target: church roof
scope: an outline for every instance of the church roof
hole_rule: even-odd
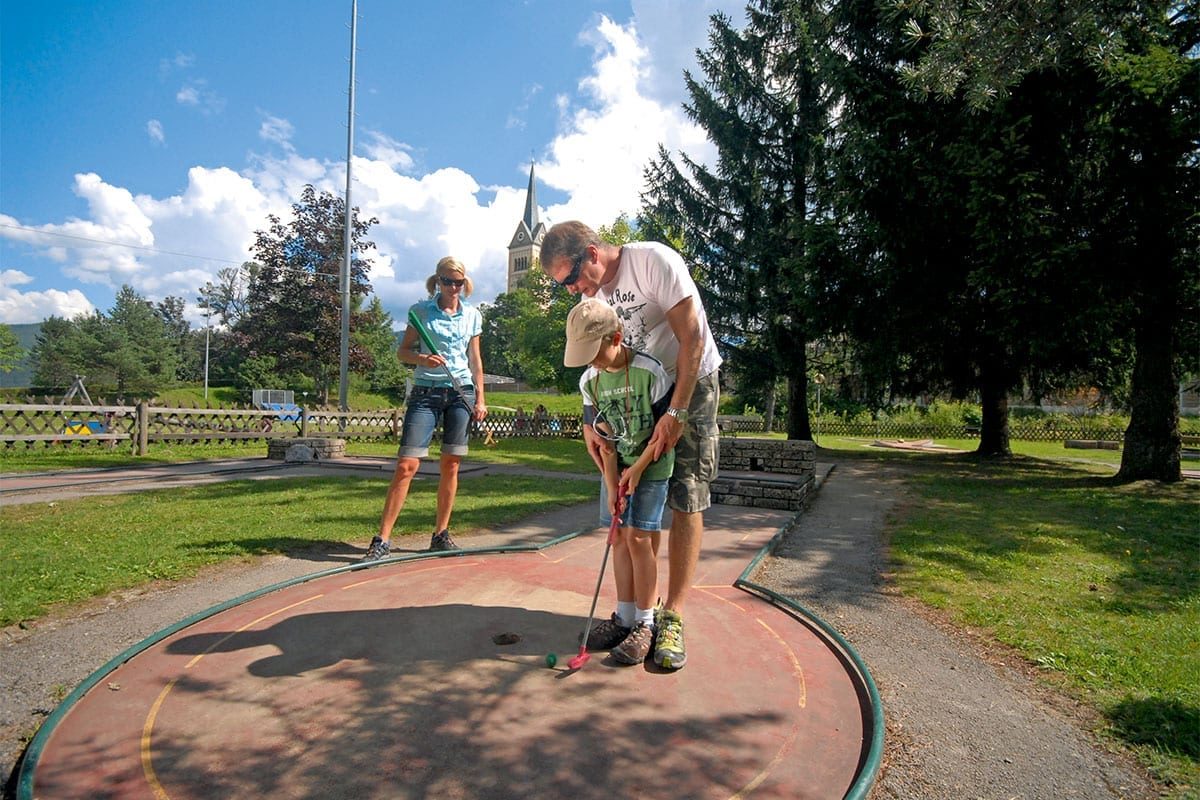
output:
[[[534,173],[534,163],[531,162],[525,209],[523,219],[526,229],[532,234],[539,226]]]

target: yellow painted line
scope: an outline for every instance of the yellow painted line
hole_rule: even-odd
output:
[[[780,747],[775,755],[766,767],[736,793],[730,796],[730,800],[741,800],[751,793],[767,778],[770,773],[783,759],[785,750],[794,742],[798,732],[798,725],[793,725],[791,734],[788,738]]]
[[[146,779],[157,800],[169,800],[169,796],[159,781],[153,768],[151,754],[151,738],[153,726],[160,708],[177,681],[173,680],[165,686],[152,706],[144,724],[140,745],[141,762]]]
[[[728,589],[730,585],[702,586],[698,586],[694,585],[692,588],[699,591],[703,591],[708,596],[726,603],[732,605],[740,611],[746,612],[746,606],[715,592]],[[739,600],[749,596],[744,593],[739,592],[737,596]]]
[[[548,563],[555,564],[561,563],[567,559],[591,549],[596,549],[597,543],[600,549],[603,547],[603,542],[585,541],[587,542],[580,542],[580,546],[572,550],[563,550],[560,558],[551,558],[542,550],[537,551],[538,555],[545,559]],[[557,552],[563,545],[554,548]]]
[[[766,622],[760,618],[756,620],[781,644],[792,663],[794,672],[797,676],[799,688],[798,707],[802,708],[806,708],[806,684],[803,669],[798,658],[790,645],[769,626]]]
[[[484,563],[479,559],[469,559],[459,558],[457,559],[449,559],[452,563],[442,563],[431,566],[419,566],[410,570],[405,574],[422,574],[426,572],[441,570],[460,568],[468,566],[474,566]],[[341,590],[345,590],[362,586],[382,579],[387,576],[380,575],[365,580],[346,585]]]
[[[236,635],[261,622],[279,614],[324,596],[323,592],[279,609],[256,619],[246,624],[217,641],[203,652],[197,655],[185,665],[185,669],[189,669],[193,666],[202,658]]]
[[[145,776],[157,800],[170,800],[168,795],[158,780],[152,764],[152,752],[151,745],[153,728],[158,714],[165,700],[177,681],[172,679],[164,688],[152,706],[144,724],[141,740],[141,760]],[[206,655],[234,636],[274,616],[307,603],[324,596],[322,592],[257,618],[217,641],[203,652],[197,655],[184,666],[188,670]]]
[[[793,724],[790,736],[780,746],[775,755],[761,771],[736,793],[730,796],[730,800],[742,800],[757,788],[781,762],[787,749],[791,746],[798,734],[799,724]],[[757,622],[769,632],[782,646],[792,662],[794,671],[798,678],[799,689],[798,708],[806,708],[806,687],[803,670],[793,650],[787,642],[764,621],[760,618],[756,618]]]

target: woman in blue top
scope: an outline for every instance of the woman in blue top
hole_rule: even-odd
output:
[[[397,353],[401,363],[414,365],[413,386],[407,402],[397,465],[386,497],[378,534],[373,538],[363,561],[379,560],[389,555],[391,532],[405,502],[411,481],[427,451],[440,418],[443,429],[436,520],[430,550],[457,550],[448,528],[457,490],[459,463],[468,451],[469,422],[487,417],[479,339],[483,324],[479,310],[462,299],[471,294],[473,286],[462,263],[449,255],[438,262],[435,274],[426,281],[430,299],[416,303],[409,310],[416,315],[436,346],[437,356],[424,347],[414,326],[407,327]],[[455,388],[447,370],[457,379],[462,391]]]

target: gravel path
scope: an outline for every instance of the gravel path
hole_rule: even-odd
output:
[[[911,800],[1045,800],[1067,798],[1140,800],[1159,796],[1155,786],[1128,757],[1105,750],[1087,731],[1087,714],[1032,680],[1018,661],[979,637],[955,629],[890,590],[885,579],[885,520],[906,501],[902,471],[877,465],[848,462],[829,472],[809,509],[798,518],[773,556],[765,560],[753,579],[809,608],[841,631],[869,665],[882,697],[887,723],[885,754],[871,797]],[[17,763],[24,741],[67,692],[108,660],[155,632],[234,596],[356,558],[362,548],[336,545],[326,552],[273,557],[211,570],[193,581],[152,586],[107,597],[65,616],[48,618],[26,630],[16,626],[0,631],[0,758],[9,770]],[[4,798],[13,797],[16,770],[5,785]]]
[[[811,506],[800,516],[773,556],[764,562],[753,580],[795,600],[833,625],[847,638],[867,663],[881,694],[887,725],[884,762],[870,797],[912,800],[1048,800],[1052,798],[1125,799],[1158,797],[1158,792],[1139,767],[1124,756],[1108,752],[1086,730],[1086,713],[1033,681],[1014,658],[978,638],[942,623],[929,611],[897,596],[886,584],[883,534],[887,518],[906,500],[902,472],[877,465],[852,462],[840,465],[828,475]]]

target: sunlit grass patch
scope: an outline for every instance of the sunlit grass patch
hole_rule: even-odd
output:
[[[1162,778],[1180,785],[1194,785],[1200,777],[1196,749],[1200,703],[1200,490],[1194,483],[1120,485],[1080,467],[1021,459],[998,465],[939,464],[915,473],[912,483],[918,496],[891,532],[892,556],[899,588],[946,612],[958,622],[986,630],[1043,669],[1054,672],[1107,717],[1110,733],[1143,750]]]

